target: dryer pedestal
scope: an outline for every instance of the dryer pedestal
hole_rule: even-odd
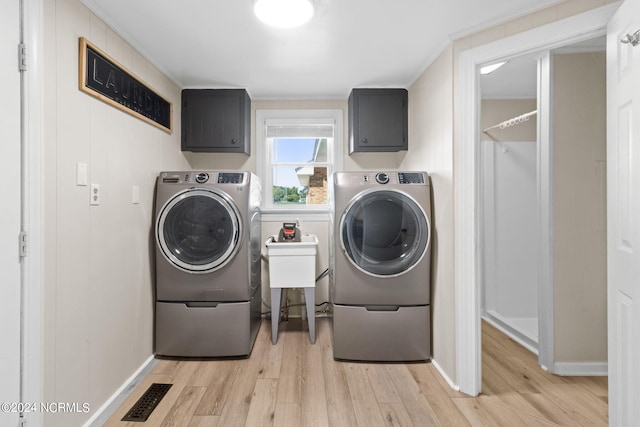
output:
[[[219,303],[197,302],[189,303],[156,301],[156,317],[155,342],[156,354],[161,356],[182,357],[195,357],[206,358],[213,357],[246,356],[250,354],[260,326],[261,320],[260,308],[261,300],[261,291],[258,287],[251,301],[228,303]]]
[[[416,361],[431,359],[430,332],[430,306],[382,307],[347,306],[333,304],[333,338],[334,358],[347,360],[383,362]]]

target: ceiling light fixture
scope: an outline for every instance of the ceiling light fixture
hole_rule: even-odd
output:
[[[506,64],[509,61],[502,61],[504,62],[500,62],[485,66],[481,67],[480,69],[480,73],[481,75],[485,75],[490,73],[496,70]]]
[[[314,13],[314,7],[311,0],[257,0],[254,5],[254,12],[259,19],[269,25],[281,28],[290,28],[302,25],[310,20]]]

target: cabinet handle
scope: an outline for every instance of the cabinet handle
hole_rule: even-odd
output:
[[[362,143],[366,144],[368,143],[368,139],[366,138],[362,138]]]
[[[232,139],[231,142],[232,144],[236,144],[237,140],[236,142],[236,139]]]

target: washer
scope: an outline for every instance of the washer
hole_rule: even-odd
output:
[[[261,263],[260,256],[261,222],[260,213],[261,191],[259,178],[248,172],[214,171],[179,171],[161,173],[157,179],[155,221],[156,270],[155,291],[155,347],[157,355],[185,357],[213,357],[250,355],[260,324],[261,292]]]
[[[334,358],[339,359],[370,361],[402,361],[425,360],[431,358],[430,317],[431,212],[429,176],[426,172],[393,172],[349,172],[335,173],[331,180],[334,211],[331,223],[332,251],[330,255],[331,269],[330,289],[334,312],[333,321]]]

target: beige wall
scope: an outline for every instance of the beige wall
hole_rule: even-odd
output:
[[[44,1],[44,51],[45,87],[43,160],[44,178],[44,349],[44,402],[88,402],[92,411],[87,414],[45,414],[45,425],[63,427],[83,424],[152,354],[153,304],[152,222],[155,179],[161,169],[186,169],[188,165],[180,151],[180,91],[172,83],[77,0]],[[78,90],[78,39],[81,35],[97,45],[173,103],[175,131],[171,135],[83,93]],[[76,161],[88,164],[89,182],[101,184],[102,201],[99,206],[89,206],[89,187],[76,185]],[[132,186],[139,186],[140,204],[132,204]]]
[[[554,315],[555,319],[554,342],[556,363],[571,362],[607,362],[607,348],[606,225],[606,97],[605,52],[554,55],[553,66],[554,93],[553,98],[554,119],[553,164],[554,187],[553,208],[554,234]]]
[[[432,189],[432,340],[433,359],[453,378],[455,371],[455,337],[451,324],[454,320],[455,306],[453,260],[454,251],[453,240],[454,233],[453,214],[453,147],[452,143],[453,117],[453,60],[451,46],[444,51],[415,83],[409,88],[409,150],[399,155],[401,162],[398,168],[408,170],[424,170],[430,173]]]

